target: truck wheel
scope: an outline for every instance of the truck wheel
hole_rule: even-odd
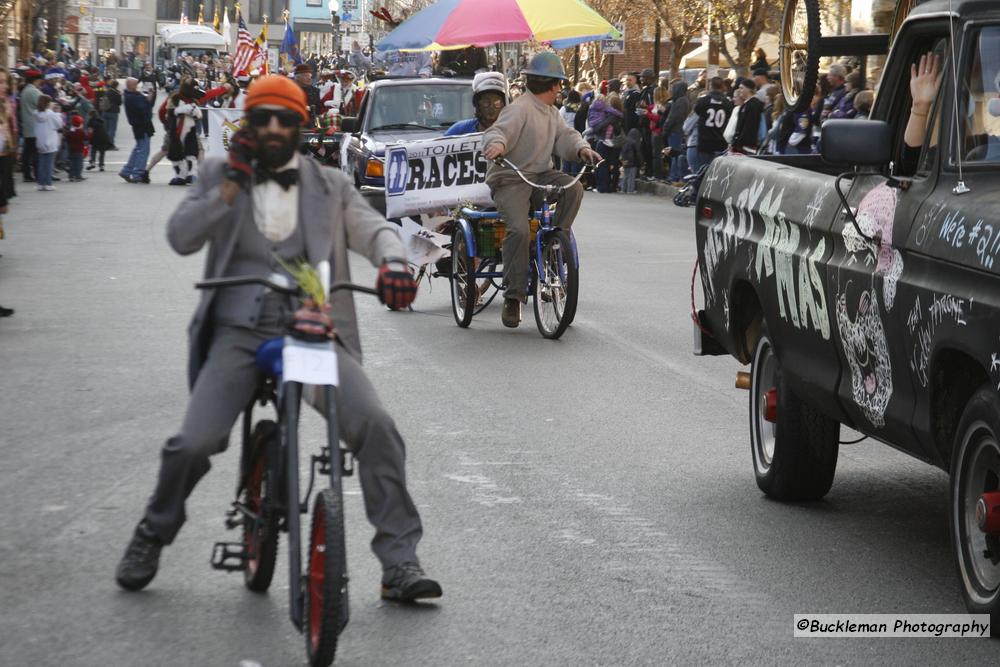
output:
[[[819,1],[815,0],[786,0],[783,13],[779,49],[779,65],[782,89],[786,107],[794,113],[804,111],[810,103],[818,80],[819,62],[819,45],[821,34]]]
[[[975,393],[965,408],[956,434],[951,469],[950,496],[950,529],[953,549],[966,605],[970,613],[1000,613],[1000,396],[992,386],[984,386]]]
[[[781,368],[766,327],[762,325],[752,358],[750,404],[749,411],[753,465],[757,484],[766,495],[777,500],[817,500],[825,496],[831,487],[835,473],[839,444],[839,424],[798,398],[783,378]]]

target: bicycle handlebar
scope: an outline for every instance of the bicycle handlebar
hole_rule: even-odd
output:
[[[552,184],[545,185],[535,183],[528,179],[519,167],[503,156],[500,156],[495,159],[495,163],[502,166],[506,166],[512,169],[525,183],[534,188],[548,190],[553,192],[562,191],[576,184],[586,172],[588,167],[595,169],[606,160],[603,159],[593,164],[585,163],[574,179],[571,182],[564,185]]]
[[[298,286],[291,283],[289,279],[280,274],[273,274],[269,277],[251,276],[241,276],[206,279],[195,283],[196,289],[209,289],[249,285],[254,284],[261,285],[277,292],[290,295],[298,294],[300,290]],[[346,290],[378,296],[379,292],[373,288],[363,286],[344,281],[331,284],[330,293]]]

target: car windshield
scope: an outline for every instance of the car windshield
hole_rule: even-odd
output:
[[[411,125],[416,129],[424,128],[441,129],[446,128],[460,120],[474,117],[471,85],[427,85],[411,84],[409,85],[386,86],[374,91],[373,106],[368,126],[369,131],[385,128],[400,129]]]

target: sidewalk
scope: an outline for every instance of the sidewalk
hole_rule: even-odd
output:
[[[105,171],[84,171],[84,182],[69,182],[66,172],[56,172],[61,180],[54,183],[55,191],[39,192],[35,183],[25,183],[19,170],[14,177],[16,196],[9,201],[9,212],[4,217],[6,239],[0,242],[0,305],[16,310],[12,317],[0,319],[0,343],[5,357],[27,349],[28,340],[13,340],[19,333],[31,335],[59,328],[92,329],[93,334],[100,337],[101,324],[92,320],[107,300],[124,296],[141,301],[158,295],[137,293],[129,276],[149,272],[142,264],[151,251],[165,259],[173,257],[165,238],[165,221],[188,189],[166,185],[172,176],[171,164],[164,159],[153,171],[150,185],[128,184],[117,175],[135,145],[131,130],[122,113],[116,137],[119,150],[106,152]],[[145,324],[135,321],[126,301],[111,309],[111,327],[123,326],[113,318],[124,317],[139,332]],[[47,354],[70,353],[75,343],[69,339]],[[156,149],[164,134],[157,121]],[[21,386],[31,386],[31,379],[23,376]],[[5,380],[15,380],[5,374]]]

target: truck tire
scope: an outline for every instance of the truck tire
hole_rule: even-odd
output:
[[[1000,491],[1000,396],[992,385],[984,385],[970,399],[960,420],[953,449],[951,472],[949,521],[952,545],[965,602],[969,612],[979,614],[995,614],[1000,612],[1000,535],[990,534],[979,528],[976,515],[976,506],[980,496],[987,493]]]
[[[819,0],[785,0],[781,30],[779,36],[779,66],[782,90],[786,106],[793,114],[806,110],[811,102],[818,79],[819,65],[819,46],[821,34]]]
[[[798,398],[783,377],[766,325],[762,323],[752,359],[749,411],[752,456],[757,486],[770,498],[783,501],[822,499],[831,488],[836,468],[839,445],[839,424]]]

